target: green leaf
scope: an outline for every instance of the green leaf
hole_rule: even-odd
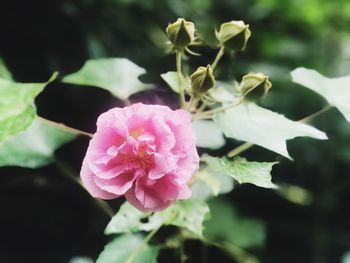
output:
[[[105,229],[105,234],[125,233],[143,231],[150,231],[158,228],[163,225],[172,225],[188,229],[190,231],[200,237],[202,236],[203,226],[203,221],[207,218],[209,211],[208,206],[203,202],[199,200],[187,200],[174,203],[167,209],[163,211],[152,213],[142,213],[128,203],[124,203],[116,215],[112,219]],[[141,221],[148,219],[146,223]]]
[[[180,91],[180,83],[178,77],[177,72],[169,71],[169,72],[162,74],[161,75],[162,78],[169,86],[175,93],[179,93]]]
[[[18,166],[32,168],[40,167],[51,163],[54,159],[54,151],[67,142],[75,138],[75,136],[43,122],[37,119],[32,124],[28,129],[6,139],[0,146],[0,167],[5,166]]]
[[[155,213],[152,217],[150,213],[145,213],[141,212],[132,206],[126,201],[120,208],[118,212],[112,219],[107,226],[105,230],[105,234],[126,233],[131,232],[146,231],[150,231],[159,227],[163,224],[163,220],[159,214]],[[148,222],[145,223],[141,220],[148,218]]]
[[[251,218],[243,217],[238,214],[238,212],[232,204],[220,199],[213,199],[208,203],[211,211],[211,220],[205,223],[205,228],[204,235],[208,240],[220,242],[225,241],[235,244],[240,247],[243,248],[259,247],[265,244],[265,225],[261,221]]]
[[[230,84],[225,82],[217,81],[216,84],[215,88],[209,90],[209,95],[215,100],[222,103],[232,103],[239,100],[235,94],[235,90],[239,84],[235,82],[235,83]]]
[[[241,184],[246,183],[254,184],[254,185],[266,188],[277,188],[277,186],[271,182],[271,174],[272,166],[278,162],[250,162],[243,158],[237,157],[233,159],[229,159],[228,157],[223,157],[219,158],[210,156],[206,154],[202,156],[202,160],[207,163],[210,168],[214,171],[223,173],[234,178],[237,182]]]
[[[115,96],[123,100],[127,99],[132,94],[145,90],[150,89],[150,85],[144,84],[139,80],[139,76],[146,73],[145,69],[140,67],[127,59],[119,58],[108,58],[106,59],[94,59],[86,61],[82,68],[78,71],[63,78],[63,82],[72,84],[94,86],[108,90]]]
[[[11,80],[9,81],[13,80],[12,74],[11,73],[7,68],[3,60],[0,57],[0,78],[2,78],[6,80]]]
[[[143,237],[140,235],[136,235],[126,234],[128,235],[123,235],[116,238],[106,245],[104,249],[97,259],[95,263],[156,263],[157,255],[158,257],[159,248],[155,246],[151,246],[144,243]]]
[[[0,143],[9,136],[17,133],[27,128],[31,124],[35,117],[35,112],[34,101],[37,95],[42,92],[46,85],[52,81],[56,78],[57,74],[54,74],[48,82],[42,83],[18,83],[1,78],[0,79]]]
[[[205,220],[209,218],[210,211],[208,205],[200,200],[191,199],[189,200],[181,201],[173,204],[165,210],[159,213],[163,220],[165,225],[172,225],[187,229],[198,237],[202,237],[203,229],[203,224]]]
[[[201,168],[198,172],[196,176],[196,180],[191,188],[192,192],[192,198],[203,200],[205,200],[213,196],[216,196],[220,194],[224,194],[230,192],[234,187],[234,183],[232,178],[224,173],[215,171],[208,166],[204,168]]]
[[[194,120],[192,124],[196,134],[196,143],[198,147],[200,147],[212,149],[218,149],[222,147],[225,143],[225,140],[222,132],[218,126],[212,121],[206,120]]]
[[[350,76],[341,77],[337,78],[328,78],[322,75],[314,70],[303,68],[298,68],[291,72],[293,82],[297,83],[317,93],[326,99],[330,105],[337,107],[339,111],[343,114],[347,121],[350,122]]]
[[[252,143],[273,151],[291,159],[288,153],[287,148],[286,141],[295,137],[306,136],[318,139],[327,139],[326,134],[313,127],[300,122],[290,120],[281,115],[261,107],[251,102],[246,102],[214,115],[214,122],[219,126],[227,137]]]

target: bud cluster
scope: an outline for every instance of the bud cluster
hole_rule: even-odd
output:
[[[243,51],[246,47],[251,34],[248,23],[247,25],[242,21],[232,21],[221,24],[220,28],[215,34],[220,50],[214,62],[210,65],[198,67],[196,71],[189,76],[189,89],[187,90],[191,96],[198,98],[202,95],[206,93],[215,86],[215,77],[213,72],[217,63],[226,50]],[[166,31],[167,36],[175,52],[182,53],[186,51],[192,54],[188,47],[194,43],[196,29],[194,23],[181,18],[173,23],[171,23],[167,26]],[[267,76],[261,73],[250,73],[242,77],[241,83],[239,84],[238,91],[241,97],[248,100],[255,100],[267,94],[272,85]]]

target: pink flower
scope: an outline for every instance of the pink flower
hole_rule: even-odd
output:
[[[191,124],[191,115],[183,110],[172,111],[168,106],[146,105],[139,103],[123,108],[114,108],[100,115],[97,121],[97,130],[90,142],[81,170],[81,177],[84,185],[92,196],[103,199],[113,199],[124,195],[131,204],[142,211],[155,211],[164,209],[173,201],[180,199],[188,199],[192,194],[187,184],[199,167],[199,159],[196,147],[196,139]]]

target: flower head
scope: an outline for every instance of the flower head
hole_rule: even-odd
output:
[[[97,121],[97,130],[90,142],[81,170],[81,177],[84,185],[92,196],[103,199],[113,199],[124,195],[131,204],[142,211],[155,211],[164,209],[174,200],[190,198],[191,192],[187,184],[199,167],[199,159],[196,147],[196,139],[191,124],[191,115],[183,110],[172,111],[168,106],[146,105],[139,103],[123,108],[114,108],[100,115]]]

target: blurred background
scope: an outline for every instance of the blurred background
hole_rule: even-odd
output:
[[[217,78],[223,80],[239,79],[248,71],[260,71],[270,76],[273,86],[271,93],[261,104],[294,120],[300,119],[322,108],[326,101],[315,94],[291,82],[289,72],[299,66],[313,68],[330,77],[350,75],[350,0],[162,0],[0,0],[0,55],[18,82],[35,82],[47,80],[53,71],[59,71],[61,76],[78,70],[88,58],[125,57],[147,69],[148,73],[143,79],[158,86],[152,97],[165,102],[174,100],[159,75],[175,68],[175,57],[166,52],[164,42],[165,26],[181,16],[196,23],[200,37],[206,40],[209,46],[214,44],[214,30],[224,21],[243,20],[250,25],[252,36],[245,52],[225,55],[217,71]],[[242,154],[250,160],[281,162],[273,171],[273,182],[285,186],[278,192],[249,185],[236,186],[233,191],[212,204],[213,216],[227,232],[223,232],[234,243],[263,262],[310,263],[350,263],[350,251],[350,124],[334,109],[313,120],[313,125],[329,134],[329,141],[320,141],[302,138],[287,143],[294,163],[257,146]],[[95,259],[109,239],[102,233],[109,219],[95,204],[86,192],[65,176],[68,172],[77,176],[89,139],[79,138],[57,151],[58,163],[37,170],[9,167],[0,169],[0,262],[49,262],[55,263],[78,262],[78,256]],[[53,82],[36,100],[39,115],[90,132],[94,132],[96,117],[106,110],[123,104],[103,90]],[[191,262],[237,262],[226,254],[212,247],[205,247],[195,242],[188,242],[185,248]],[[196,50],[203,56],[191,58],[189,68],[206,65],[217,55],[215,50],[205,47]],[[172,251],[162,251],[159,262],[179,262]],[[239,143],[232,140],[221,153],[225,153]],[[145,94],[134,97],[133,101],[148,98]],[[116,210],[122,201],[110,202]],[[221,154],[217,151],[210,154]]]

